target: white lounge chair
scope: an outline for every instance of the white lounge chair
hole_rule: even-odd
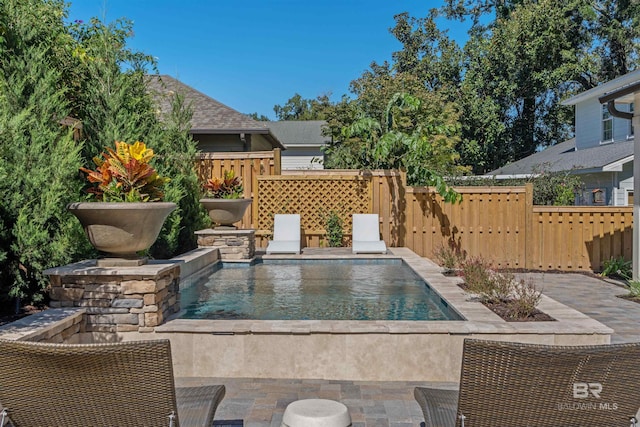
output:
[[[269,240],[266,252],[267,254],[282,253],[292,253],[299,254],[301,249],[300,216],[299,214],[276,214],[274,217],[274,229],[273,240]]]
[[[386,253],[387,249],[385,242],[380,239],[379,224],[379,218],[378,214],[353,214],[352,248],[352,253]]]

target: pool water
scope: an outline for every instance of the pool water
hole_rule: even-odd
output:
[[[271,260],[249,266],[236,266],[229,264],[219,267],[209,276],[181,289],[180,296],[182,311],[181,318],[194,319],[249,319],[272,320],[463,320],[460,316],[417,275],[400,260],[361,261],[284,261]]]

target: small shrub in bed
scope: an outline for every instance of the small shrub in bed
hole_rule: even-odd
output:
[[[515,280],[513,273],[507,272],[503,273],[490,271],[490,283],[488,292],[480,295],[482,300],[487,302],[498,303],[509,301],[513,296],[513,292]]]
[[[453,247],[450,243],[449,245],[442,245],[434,252],[434,256],[439,265],[448,270],[453,270],[459,267],[465,260],[466,254],[458,249]]]
[[[491,294],[493,287],[493,281],[492,277],[494,273],[491,269],[491,263],[487,260],[479,256],[469,258],[461,263],[461,269],[467,291],[480,295]]]
[[[536,289],[532,279],[517,281],[513,273],[507,272],[496,272],[491,269],[491,264],[486,260],[480,257],[473,257],[462,262],[462,274],[465,281],[464,286],[466,290],[479,296],[480,301],[506,320],[529,320],[542,314],[545,318],[538,318],[534,320],[553,320],[536,309],[541,297],[541,292]]]
[[[537,310],[537,306],[541,298],[541,291],[537,290],[533,282],[530,278],[528,281],[522,280],[518,282],[513,281],[512,292],[512,297],[508,303],[508,316],[512,318],[521,319],[531,317]]]

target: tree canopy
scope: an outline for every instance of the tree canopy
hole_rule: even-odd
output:
[[[573,131],[573,109],[560,104],[563,99],[636,69],[640,60],[640,3],[633,0],[507,0],[445,0],[442,8],[432,9],[425,17],[413,17],[406,13],[396,14],[394,27],[389,30],[403,47],[392,54],[392,63],[372,63],[369,69],[351,83],[350,90],[353,97],[344,96],[340,101],[323,106],[322,113],[312,116],[329,121],[327,132],[334,137],[327,166],[356,164],[351,140],[343,139],[338,128],[350,126],[364,115],[379,120],[394,93],[404,92],[422,99],[429,97],[440,99],[456,112],[461,134],[455,148],[460,157],[456,164],[468,167],[473,173],[482,174],[532,154],[537,150],[571,138]],[[306,120],[313,104],[297,95],[284,107],[276,106],[280,119]],[[438,24],[440,18],[470,22],[469,38],[463,46],[458,45]]]

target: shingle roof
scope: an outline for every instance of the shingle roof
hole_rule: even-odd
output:
[[[608,165],[633,156],[633,140],[618,142],[580,150],[575,150],[575,139],[571,139],[562,143],[553,146],[520,160],[504,166],[486,174],[490,176],[499,175],[506,175],[529,174],[539,172],[541,168],[550,172],[567,171],[598,172]]]
[[[148,85],[149,90],[157,101],[163,114],[170,112],[170,98],[165,95],[177,92],[184,95],[186,105],[190,104],[193,111],[193,116],[191,122],[191,132],[198,134],[207,133],[211,134],[234,133],[263,134],[276,142],[275,146],[281,146],[280,142],[271,133],[265,123],[257,121],[229,107],[177,80],[167,75],[149,76]]]
[[[280,121],[266,122],[273,134],[287,147],[322,147],[331,141],[330,137],[322,135],[322,128],[327,122],[320,120],[312,121]]]

